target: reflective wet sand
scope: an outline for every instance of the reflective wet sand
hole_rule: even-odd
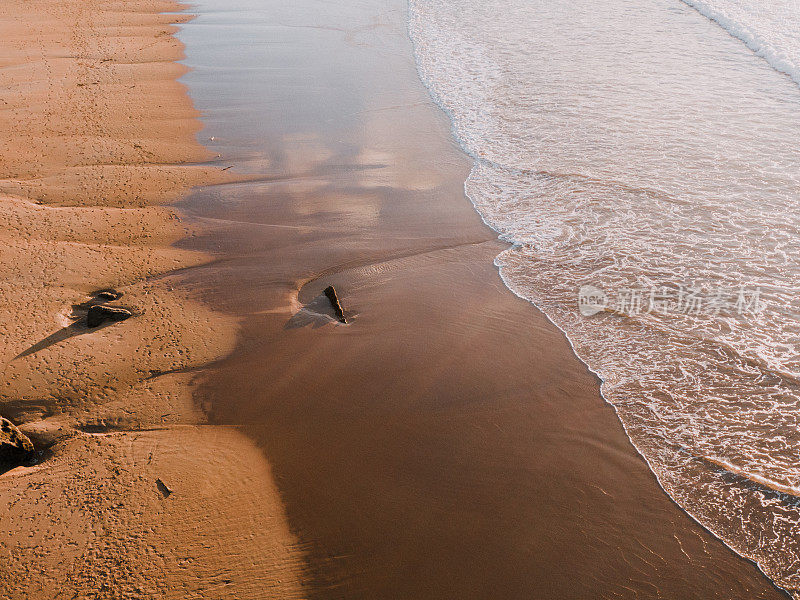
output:
[[[448,118],[433,105],[417,76],[405,27],[405,2],[363,1],[343,5],[311,2],[201,2],[200,17],[182,30],[192,72],[184,79],[207,125],[200,139],[221,156],[217,164],[251,176],[250,181],[200,189],[180,207],[206,231],[181,245],[216,253],[218,261],[183,277],[212,307],[242,319],[238,349],[203,376],[200,398],[217,423],[236,425],[258,442],[270,462],[293,531],[300,539],[308,566],[307,592],[311,598],[657,598],[782,598],[754,566],[735,555],[671,503],[629,442],[612,408],[601,399],[597,381],[574,356],[564,336],[530,305],[510,294],[491,262],[504,247],[481,221],[463,194],[471,163],[452,140]],[[318,295],[333,283],[351,322],[336,325]]]

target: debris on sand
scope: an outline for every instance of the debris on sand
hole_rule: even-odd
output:
[[[17,466],[26,462],[34,456],[34,447],[30,439],[21,432],[12,422],[0,416],[0,465],[4,467]]]
[[[104,289],[100,290],[94,294],[94,297],[97,298],[108,301],[113,301],[118,299],[122,297],[123,293],[113,289]]]
[[[88,327],[96,327],[107,320],[116,321],[122,321],[132,316],[131,311],[120,307],[113,307],[105,305],[94,305],[89,308],[87,315],[87,323]]]
[[[324,294],[329,300],[333,308],[334,312],[336,316],[339,321],[346,324],[347,322],[346,318],[334,287],[330,286],[324,290]]]
[[[156,486],[163,496],[165,498],[169,497],[173,493],[171,489],[159,478],[156,481]]]

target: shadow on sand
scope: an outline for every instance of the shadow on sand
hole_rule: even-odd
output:
[[[86,325],[84,318],[57,331],[36,343],[16,356],[13,361],[30,355],[45,349],[51,346],[76,336],[98,331],[110,323],[106,323],[98,327],[90,328]]]
[[[57,331],[38,342],[16,356],[13,361],[30,355],[73,337],[101,330],[110,323],[104,323],[97,327],[89,328],[86,324],[86,316],[88,309],[95,305],[103,304],[105,300],[96,296],[104,290],[94,293],[95,297],[79,304],[73,304],[71,318],[73,323]]]

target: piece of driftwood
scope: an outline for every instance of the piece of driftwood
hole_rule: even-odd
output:
[[[336,316],[339,321],[346,324],[347,321],[337,295],[335,288],[332,286],[328,286],[324,291],[324,295],[328,298],[333,308],[334,312]]]

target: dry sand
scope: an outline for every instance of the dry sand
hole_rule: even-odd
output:
[[[41,448],[50,447],[37,465],[20,467],[0,475],[0,598],[283,598],[300,596],[298,554],[265,459],[248,439],[233,429],[208,426],[192,394],[193,370],[231,351],[235,342],[237,319],[216,313],[173,285],[173,272],[209,262],[208,254],[170,247],[188,231],[164,204],[179,200],[193,185],[224,180],[218,169],[195,164],[210,158],[194,137],[201,126],[183,85],[176,81],[187,69],[173,61],[183,57],[183,47],[172,35],[185,16],[159,14],[180,7],[168,1],[4,0],[0,6],[0,298],[1,414],[14,420]],[[114,286],[125,294],[116,304],[132,309],[135,318],[89,331],[82,320],[91,291]],[[156,482],[158,478],[174,492],[166,498]]]

